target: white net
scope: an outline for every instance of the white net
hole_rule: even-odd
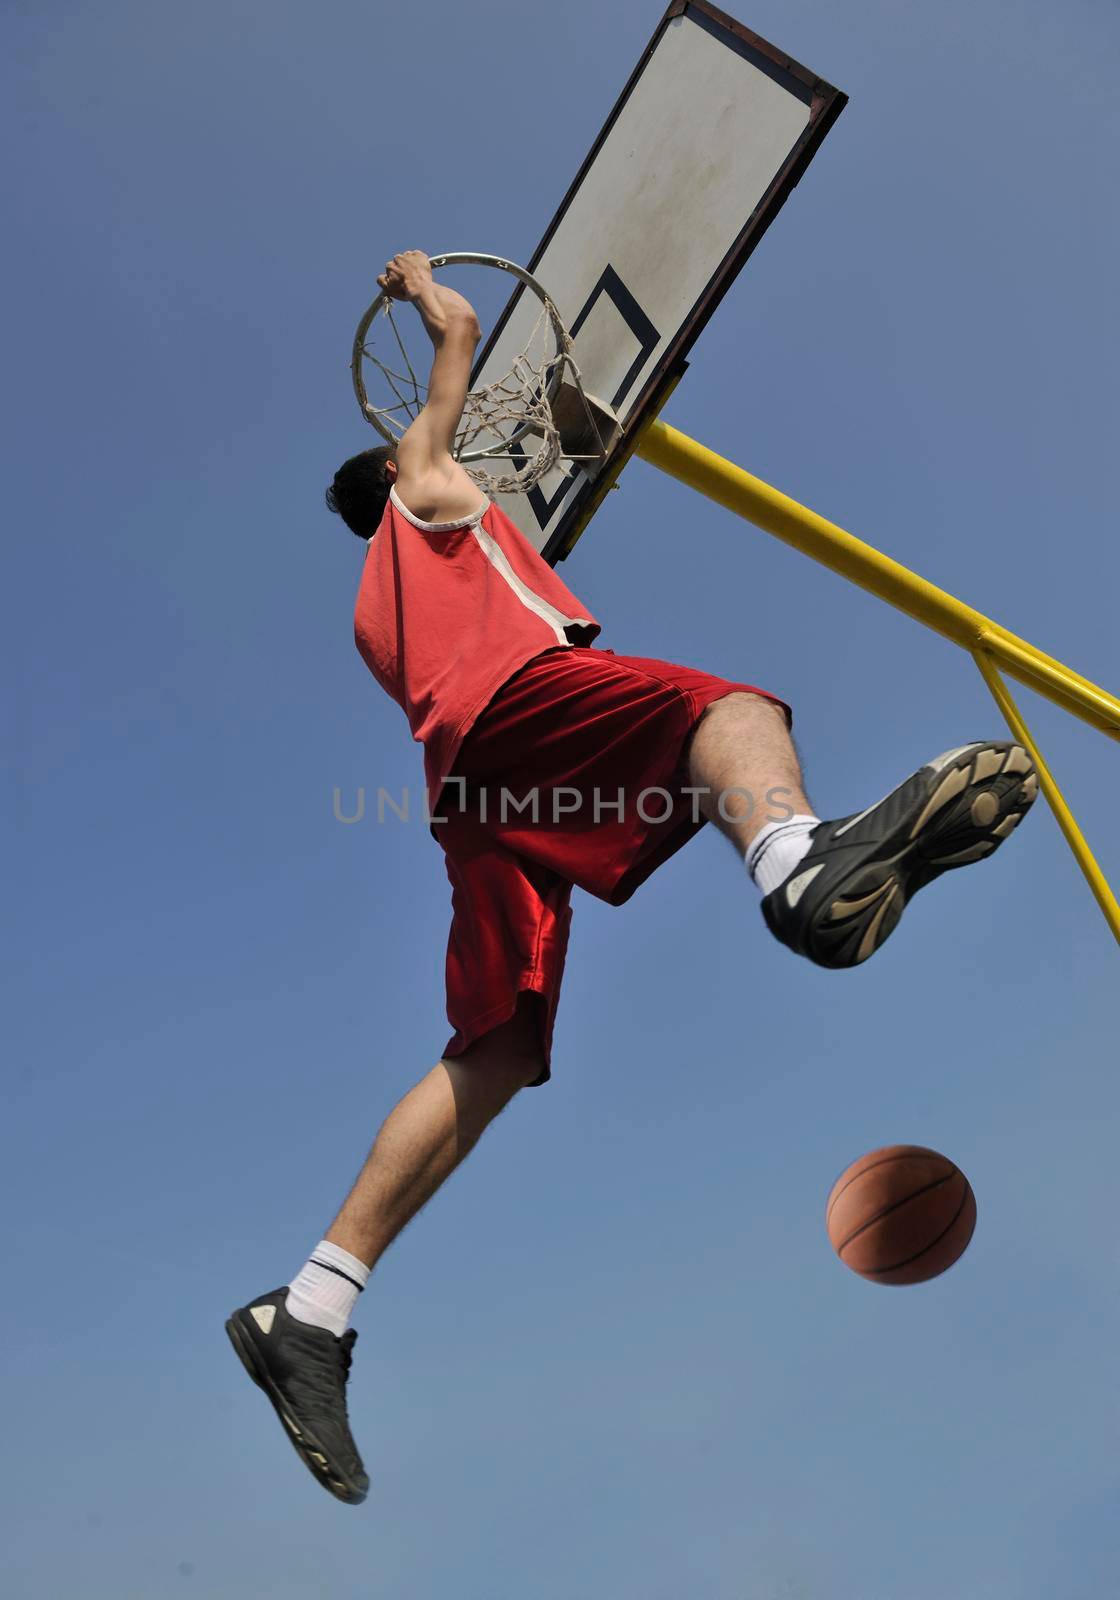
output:
[[[580,460],[566,451],[551,405],[562,384],[578,396],[581,427],[592,430],[591,460],[601,457],[596,419],[586,402],[578,370],[572,356],[572,342],[552,301],[538,288],[541,309],[524,348],[512,359],[508,372],[467,395],[453,452],[475,482],[490,494],[523,492],[539,481],[563,456]],[[355,389],[365,416],[387,439],[395,443],[419,415],[427,399],[427,386],[417,378],[389,298],[383,296],[360,326],[352,364]],[[370,400],[366,385],[366,367],[380,401]],[[382,331],[386,322],[395,350]],[[373,348],[380,332],[381,353]]]

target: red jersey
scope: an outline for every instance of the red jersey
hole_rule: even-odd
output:
[[[393,488],[377,533],[370,539],[355,608],[355,638],[359,650],[377,681],[404,710],[414,739],[423,745],[428,804],[434,814],[444,777],[452,774],[460,745],[478,716],[501,686],[533,657],[556,646],[588,645],[601,628],[505,514],[487,499],[470,519],[448,523],[426,523],[407,510]]]

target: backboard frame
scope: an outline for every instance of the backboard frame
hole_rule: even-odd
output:
[[[629,411],[625,434],[611,460],[595,475],[582,474],[584,481],[572,496],[563,520],[541,552],[552,565],[568,555],[632,452],[641,430],[658,412],[687,366],[687,355],[729,287],[781,209],[847,102],[847,96],[706,0],[671,0],[527,266],[534,273],[597,156],[640,80],[667,27],[677,18],[687,16],[781,85],[809,108],[809,120],[754,210],[687,314]],[[519,285],[499,317],[478,356],[471,381],[475,384],[523,292]],[[553,500],[569,494],[582,469],[573,465]],[[603,285],[602,279],[581,314],[586,314]]]

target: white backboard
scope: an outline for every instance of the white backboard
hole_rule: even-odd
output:
[[[500,496],[500,505],[552,562],[565,556],[629,454],[637,428],[656,412],[683,369],[688,350],[810,160],[847,98],[703,0],[673,0],[528,267],[552,296],[575,341],[574,355],[586,390],[616,408],[624,433],[610,459],[593,470],[563,463],[526,494]],[[471,387],[500,376],[529,337],[540,303],[517,290],[476,363]]]

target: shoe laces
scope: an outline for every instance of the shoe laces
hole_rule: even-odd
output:
[[[348,1380],[352,1363],[352,1356],[353,1348],[357,1338],[357,1330],[349,1329],[340,1338],[337,1345],[337,1352],[338,1364],[344,1390]]]
[[[319,1332],[319,1337],[302,1337],[292,1379],[298,1391],[318,1404],[334,1405],[340,1403],[345,1416],[347,1385],[352,1362],[352,1350],[357,1337],[357,1330],[350,1329],[339,1338]]]

